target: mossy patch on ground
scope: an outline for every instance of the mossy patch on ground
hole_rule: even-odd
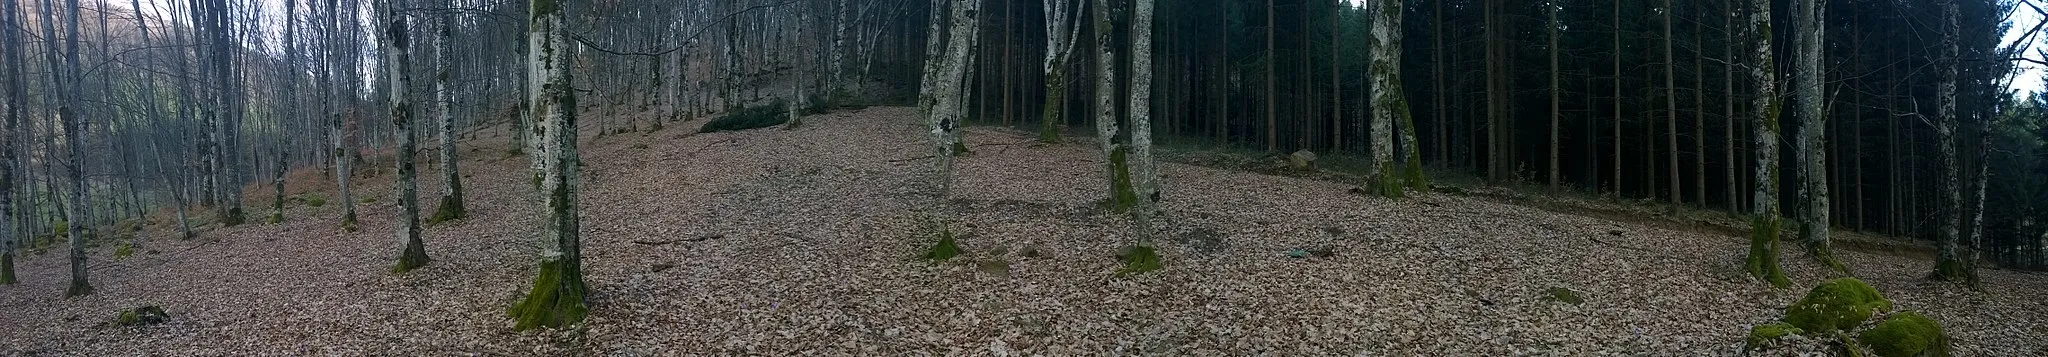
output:
[[[1854,278],[1840,278],[1817,285],[1805,297],[1786,308],[1784,321],[1809,333],[1824,333],[1855,328],[1874,314],[1891,310],[1891,301],[1886,300],[1869,284]]]
[[[942,230],[939,235],[939,240],[933,245],[926,249],[919,259],[930,261],[944,261],[959,256],[962,252],[956,241],[955,234],[948,230]]]
[[[134,247],[131,241],[123,241],[117,245],[115,252],[113,253],[113,257],[118,260],[128,258],[134,254]]]
[[[1862,344],[1869,346],[1876,355],[1882,357],[1949,357],[1949,338],[1938,323],[1916,312],[1906,311],[1891,315],[1887,320],[1870,330],[1863,332],[1858,339]]]
[[[321,207],[325,205],[327,201],[326,197],[321,195],[307,194],[300,197],[306,206],[313,207]]]
[[[788,119],[788,103],[778,100],[765,105],[742,108],[728,115],[708,121],[700,129],[699,133],[706,133],[730,131],[737,131],[762,128],[785,124]]]
[[[1160,270],[1163,266],[1162,259],[1153,247],[1140,245],[1125,248],[1117,256],[1124,266],[1116,272],[1118,276],[1126,276]]]
[[[1563,287],[1551,287],[1546,292],[1543,300],[1563,303],[1573,305],[1580,305],[1584,303],[1584,299],[1575,291],[1571,289]]]
[[[168,321],[169,315],[162,309],[156,306],[150,305],[120,311],[113,322],[114,326],[129,327],[142,326],[158,324]]]
[[[1765,346],[1778,339],[1791,335],[1802,334],[1804,331],[1785,322],[1779,321],[1756,326],[1752,328],[1747,339],[1747,348],[1754,349]]]

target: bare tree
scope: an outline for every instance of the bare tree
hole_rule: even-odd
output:
[[[1846,272],[1846,267],[1833,256],[1830,246],[1830,217],[1828,179],[1826,172],[1826,114],[1822,108],[1822,71],[1824,19],[1823,9],[1817,4],[1821,0],[1795,0],[1792,5],[1794,28],[1794,83],[1798,84],[1794,90],[1800,122],[1797,143],[1801,213],[1800,237],[1810,256],[1834,270]]]
[[[395,1],[385,7],[384,19],[386,33],[382,47],[386,60],[382,64],[391,80],[388,92],[391,107],[389,115],[396,131],[398,146],[395,155],[397,178],[397,199],[400,207],[398,235],[401,252],[397,264],[391,269],[395,273],[402,273],[426,265],[429,260],[424,250],[420,235],[419,206],[417,190],[418,175],[415,160],[417,150],[416,135],[413,124],[413,106],[408,90],[411,84],[411,77],[408,70],[411,64],[409,42],[411,35],[402,3]]]
[[[527,104],[534,116],[533,139],[539,142],[539,149],[533,155],[544,157],[537,174],[544,213],[542,251],[539,270],[532,291],[509,310],[516,322],[515,328],[523,330],[539,327],[564,327],[580,322],[589,313],[586,301],[587,287],[582,278],[577,195],[581,161],[577,149],[576,92],[571,86],[573,57],[569,55],[572,43],[568,40],[563,7],[580,2],[564,0],[532,0],[529,35]]]
[[[1940,76],[1937,83],[1935,127],[1942,165],[1938,186],[1939,204],[1942,208],[1937,229],[1937,264],[1930,278],[1935,280],[1956,282],[1975,287],[1979,283],[1973,261],[1960,245],[1959,228],[1962,218],[1962,200],[1959,188],[1960,165],[1955,137],[1957,124],[1956,101],[1959,72],[1960,11],[1956,0],[1943,0],[1940,4],[1943,18],[1940,54],[1936,68]]]
[[[444,190],[436,210],[428,223],[437,223],[463,218],[466,214],[466,208],[458,161],[455,131],[454,101],[449,84],[454,72],[450,62],[452,54],[450,44],[454,25],[452,14],[437,15],[438,23],[435,40],[435,67],[437,72],[434,85],[439,143],[440,160]],[[654,125],[659,125],[661,119],[657,119]]]
[[[1741,24],[1743,32],[1751,43],[1750,63],[1755,64],[1749,71],[1750,79],[1757,90],[1751,98],[1751,114],[1756,121],[1753,138],[1756,150],[1756,185],[1751,227],[1751,248],[1746,259],[1745,269],[1753,277],[1764,280],[1781,289],[1791,284],[1779,264],[1779,247],[1782,224],[1778,203],[1779,132],[1777,99],[1774,84],[1771,43],[1767,29],[1770,23],[1770,0],[1750,0],[1748,12],[1749,18]]]

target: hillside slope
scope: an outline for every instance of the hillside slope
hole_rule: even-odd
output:
[[[584,241],[593,312],[583,332],[513,333],[503,310],[531,283],[537,214],[523,157],[501,157],[503,138],[472,141],[465,148],[471,218],[427,229],[428,267],[403,276],[386,273],[398,248],[388,174],[363,180],[362,231],[337,230],[338,204],[291,207],[284,224],[215,229],[192,241],[146,241],[146,249],[161,252],[114,262],[107,247],[95,251],[93,277],[99,294],[64,300],[63,251],[25,256],[20,285],[0,287],[0,354],[140,355],[430,355],[472,353],[493,355],[846,354],[1094,355],[1114,352],[1177,355],[1331,355],[1364,352],[1398,355],[1686,355],[1739,353],[1748,327],[1772,320],[1808,286],[1829,277],[1796,252],[1785,259],[1797,290],[1774,291],[1745,277],[1738,268],[1747,243],[1739,237],[1671,230],[1460,197],[1427,195],[1398,202],[1352,194],[1345,184],[1169,164],[1163,167],[1169,236],[1161,238],[1166,270],[1129,278],[1115,277],[1114,250],[1133,241],[1127,222],[1093,207],[1104,186],[1092,145],[1034,145],[1031,135],[992,129],[969,130],[975,154],[961,160],[953,209],[966,221],[965,256],[940,265],[911,260],[930,241],[922,222],[933,201],[923,133],[908,108],[878,108],[809,118],[802,129],[689,135],[697,123],[671,125],[669,131],[585,139]],[[1947,325],[1962,355],[2048,355],[2048,276],[1985,270],[1987,295],[1923,280],[1929,261],[1849,251],[1840,257],[1904,309],[1919,310]],[[120,308],[160,305],[173,317],[166,324],[137,328],[102,327]],[[1578,291],[1585,303],[1573,305],[1543,299],[1556,286]],[[439,194],[439,180],[421,180],[422,197]],[[1294,249],[1328,251],[1331,255],[1291,258]]]

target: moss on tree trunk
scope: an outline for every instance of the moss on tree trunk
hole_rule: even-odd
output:
[[[392,269],[392,273],[405,273],[420,267],[424,266],[432,260],[425,253],[422,241],[416,236],[408,239],[396,265]]]
[[[1768,282],[1778,288],[1788,288],[1792,282],[1787,278],[1779,264],[1778,248],[1780,241],[1780,230],[1783,219],[1773,216],[1760,215],[1752,221],[1751,244],[1751,249],[1746,259],[1745,269],[1751,276]]]
[[[581,277],[579,265],[556,256],[542,261],[539,274],[533,285],[532,292],[508,311],[511,317],[516,320],[515,330],[525,330],[542,327],[557,328],[568,326],[582,321],[589,311],[584,298],[588,291]]]
[[[1128,162],[1128,148],[1119,146],[1111,152],[1112,188],[1113,196],[1108,198],[1109,207],[1112,212],[1126,212],[1136,205],[1138,198],[1132,179],[1131,171]]]
[[[441,199],[435,212],[425,223],[432,225],[460,219],[466,217],[466,207],[460,195],[445,195]]]

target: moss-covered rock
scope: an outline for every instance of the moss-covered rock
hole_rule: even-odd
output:
[[[700,128],[700,133],[707,133],[729,131],[736,131],[770,127],[785,124],[788,119],[788,103],[778,100],[766,105],[744,108],[735,111],[731,114],[709,121]]]
[[[316,195],[309,195],[311,194],[303,196],[304,204],[311,207],[321,207],[326,204],[327,200],[326,196]]]
[[[1803,333],[1804,331],[1788,323],[1781,321],[1773,321],[1775,322],[1756,326],[1752,328],[1747,339],[1747,344],[1748,348],[1753,349],[1763,347],[1774,341],[1784,337]]]
[[[1808,333],[1824,333],[1851,329],[1862,323],[1874,314],[1891,310],[1891,302],[1883,298],[1879,292],[1863,281],[1853,278],[1842,278],[1829,281],[1816,286],[1803,298],[1787,307],[1784,321]]]
[[[159,307],[151,305],[152,306],[144,306],[120,311],[113,322],[114,326],[132,327],[159,324],[168,321],[169,316],[164,310]]]
[[[1879,357],[1949,357],[1949,340],[1940,324],[1916,312],[1907,311],[1893,314],[1884,322],[1860,335],[1858,339]]]

